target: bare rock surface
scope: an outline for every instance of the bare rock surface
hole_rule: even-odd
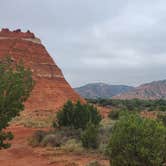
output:
[[[35,81],[35,86],[29,98],[25,104],[25,110],[30,111],[39,110],[43,111],[48,110],[56,111],[58,109],[69,99],[73,101],[83,100],[71,87],[65,79],[61,70],[56,64],[40,41],[40,39],[36,38],[34,34],[31,31],[23,32],[19,29],[14,31],[10,31],[9,29],[2,29],[0,32],[0,58],[7,56],[11,56],[13,60],[17,62],[21,59],[26,67],[31,69],[33,74],[33,78]]]

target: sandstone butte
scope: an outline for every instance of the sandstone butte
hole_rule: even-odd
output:
[[[23,32],[19,29],[14,31],[10,31],[9,29],[2,29],[0,32],[0,58],[7,56],[11,56],[13,61],[17,62],[21,59],[26,67],[31,69],[33,77],[35,81],[35,85],[28,100],[25,103],[25,110],[26,114],[30,113],[34,113],[38,114],[39,112],[44,114],[50,111],[56,111],[69,99],[75,102],[75,101],[79,100],[84,101],[71,87],[65,79],[61,70],[56,64],[51,57],[44,46],[41,43],[40,39],[36,38],[34,34],[31,31]]]

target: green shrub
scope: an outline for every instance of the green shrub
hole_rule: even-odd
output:
[[[76,129],[81,128],[81,129],[85,129],[88,123],[89,122],[94,123],[92,124],[98,125],[101,120],[101,116],[98,111],[94,106],[87,104],[81,104],[79,101],[75,104],[74,104],[70,101],[69,100],[57,114],[57,121],[54,122],[53,126],[57,126],[57,123],[59,126],[63,126],[72,127]]]
[[[110,141],[107,148],[107,153],[110,159],[110,162],[111,166],[161,166],[166,160],[166,129],[163,124],[155,120],[148,119],[142,118],[138,115],[134,114],[127,114],[122,116],[113,129],[111,136]]]
[[[166,106],[162,106],[162,105],[158,107],[159,111],[166,112]]]
[[[94,149],[98,147],[98,129],[94,124],[90,123],[86,126],[88,127],[83,131],[81,138],[82,143],[83,147],[88,148],[92,148]]]
[[[9,126],[9,122],[11,122],[12,118],[14,118],[19,115],[19,114],[23,109],[24,111],[24,103],[29,96],[31,91],[33,88],[34,82],[32,78],[32,74],[30,70],[25,68],[23,64],[20,60],[19,63],[13,62],[12,58],[10,57],[2,58],[1,56],[0,63],[0,149],[6,148],[10,147],[10,143],[8,141],[13,139],[13,136],[11,132],[7,132],[5,129]]]
[[[156,100],[149,100],[133,99],[128,100],[112,99],[102,99],[98,98],[100,99],[88,99],[86,100],[90,103],[97,104],[101,106],[105,106],[110,108],[125,109],[126,109],[130,111],[144,111],[146,110],[151,111],[155,111],[157,110],[162,111],[166,111],[166,100],[162,99]]]
[[[165,126],[166,126],[166,114],[158,114],[157,118],[162,121]]]
[[[102,165],[96,160],[95,160],[93,161],[92,161],[85,166],[104,166]]]
[[[58,125],[61,126],[72,126],[73,116],[74,110],[74,106],[73,104],[70,100],[65,103],[62,109],[63,110],[60,110],[57,114]]]
[[[113,120],[118,120],[119,118],[119,110],[112,110],[108,115],[109,118]]]
[[[69,162],[64,165],[65,166],[78,166],[80,165],[75,162]]]

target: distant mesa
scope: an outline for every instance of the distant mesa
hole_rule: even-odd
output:
[[[84,101],[71,87],[65,79],[61,70],[56,64],[40,41],[40,39],[37,39],[33,33],[28,30],[27,32],[23,32],[19,29],[12,31],[6,28],[0,31],[0,58],[2,58],[9,54],[12,57],[13,61],[17,62],[22,59],[26,67],[30,68],[33,74],[33,78],[36,83],[31,95],[25,104],[25,110],[30,112],[35,111],[42,111],[51,110],[55,111],[61,107],[68,100],[76,101],[79,100]]]

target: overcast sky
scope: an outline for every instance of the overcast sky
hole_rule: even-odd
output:
[[[62,70],[68,82],[74,87],[93,82],[103,82],[113,84],[126,84],[135,86],[149,81],[166,79],[166,0],[0,0],[0,28],[7,27],[13,30],[14,29],[21,28],[24,32],[28,29],[32,31],[40,38],[50,54],[54,59],[56,63]]]

